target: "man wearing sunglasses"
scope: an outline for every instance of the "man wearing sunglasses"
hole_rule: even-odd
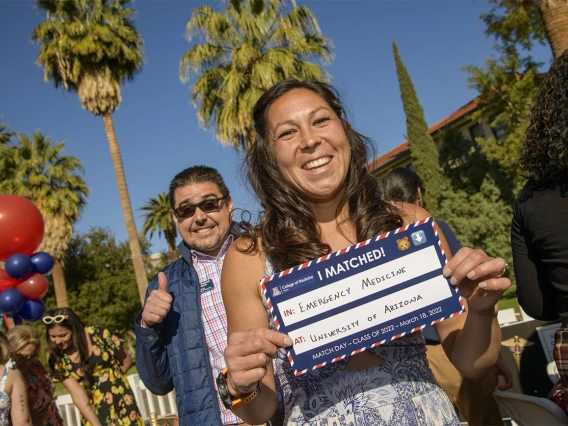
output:
[[[230,425],[242,423],[233,413],[223,407],[215,387],[215,379],[225,367],[224,357],[227,335],[226,316],[221,295],[220,278],[223,261],[226,251],[238,233],[238,226],[232,222],[233,203],[227,187],[218,171],[206,166],[195,166],[184,170],[174,177],[169,186],[169,197],[174,222],[183,241],[177,246],[181,257],[153,278],[148,288],[144,307],[135,320],[136,342],[136,364],[140,377],[148,389],[155,394],[164,395],[175,389],[181,426],[197,425],[206,426]]]

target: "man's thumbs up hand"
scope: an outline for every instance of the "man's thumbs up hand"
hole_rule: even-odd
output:
[[[163,272],[158,272],[158,289],[152,290],[152,291],[146,301],[142,314],[142,325],[144,326],[151,327],[162,322],[170,310],[173,299],[171,295],[167,291],[167,278]]]

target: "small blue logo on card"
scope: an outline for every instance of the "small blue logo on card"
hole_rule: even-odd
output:
[[[411,238],[413,242],[416,246],[424,244],[427,240],[425,235],[423,231],[421,230],[418,231],[411,234]]]

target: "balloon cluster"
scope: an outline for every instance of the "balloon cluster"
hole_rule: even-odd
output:
[[[48,289],[48,282],[44,275],[50,272],[54,264],[53,256],[45,252],[34,252],[42,241],[44,234],[44,223],[42,215],[38,208],[30,201],[23,197],[12,195],[0,195],[0,260],[5,262],[5,269],[0,268],[0,313],[13,316],[15,324],[20,323],[19,318],[29,321],[38,321],[46,309],[41,299],[46,293]]]

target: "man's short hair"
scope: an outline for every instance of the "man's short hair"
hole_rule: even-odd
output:
[[[202,165],[197,165],[185,169],[177,174],[170,183],[169,188],[169,201],[172,209],[175,209],[175,202],[174,197],[175,191],[179,188],[200,183],[209,182],[216,184],[223,197],[229,196],[229,191],[220,173],[214,168]]]

